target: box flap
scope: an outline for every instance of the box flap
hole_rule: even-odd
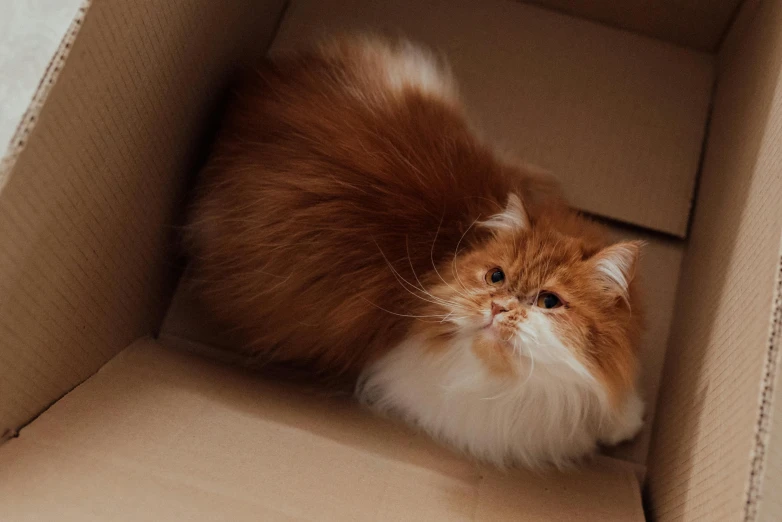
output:
[[[738,24],[745,32],[730,37],[721,57],[721,74],[688,249],[683,265],[674,326],[665,369],[649,469],[649,481],[652,504],[658,520],[782,520],[782,470],[779,404],[779,361],[782,297],[782,260],[779,247],[782,239],[782,14],[782,2],[751,2],[748,22]]]
[[[581,210],[680,236],[685,236],[713,82],[714,62],[712,56],[508,0],[438,2],[434,1],[292,0],[274,43],[273,51],[299,47],[334,31],[373,30],[409,36],[447,54],[471,114],[482,132],[499,147],[554,173],[562,180],[569,199]]]
[[[532,3],[541,5],[577,16],[595,20],[613,26],[648,35],[659,39],[709,52],[715,51],[728,29],[737,8],[743,0],[656,0],[652,2],[648,0],[589,0],[585,1],[561,0],[527,0]]]
[[[21,522],[28,520],[307,520],[338,521],[352,520],[479,521],[572,519],[586,522],[643,521],[638,485],[631,471],[603,463],[579,472],[538,474],[485,469],[453,455],[423,437],[369,414],[343,398],[320,396],[267,381],[247,372],[171,350],[152,340],[142,340],[121,353],[89,380],[65,396],[0,450],[0,519]]]
[[[0,166],[5,184],[0,191],[0,414],[0,435],[12,432],[88,376],[130,342],[158,326],[173,287],[171,242],[188,172],[192,171],[210,112],[232,65],[253,46],[263,53],[283,4],[282,0],[189,3],[185,6],[161,0],[140,3],[100,0],[90,5],[75,39],[65,38],[48,71],[59,70],[56,80],[48,73],[17,132],[24,140],[14,145]]]

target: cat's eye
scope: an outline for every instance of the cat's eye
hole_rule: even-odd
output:
[[[552,309],[562,307],[564,303],[562,301],[556,294],[549,292],[541,292],[538,296],[536,304],[539,308]]]
[[[493,268],[487,272],[485,278],[486,282],[492,285],[497,285],[501,283],[505,279],[505,275],[501,268]]]

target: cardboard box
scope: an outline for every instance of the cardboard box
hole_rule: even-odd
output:
[[[11,9],[9,28],[0,32],[0,138],[11,140],[0,165],[0,434],[0,520],[644,520],[641,491],[655,520],[782,520],[782,435],[778,375],[782,314],[782,3],[771,0],[677,1],[611,3],[597,0],[576,3],[491,1],[228,0],[224,2],[71,0]],[[304,45],[320,35],[349,28],[406,34],[448,55],[470,110],[488,136],[516,155],[557,173],[576,207],[607,220],[619,236],[642,237],[650,243],[643,261],[650,323],[642,347],[644,393],[650,405],[648,426],[635,442],[610,450],[582,469],[566,472],[498,471],[467,461],[403,426],[371,416],[347,398],[264,378],[215,359],[221,339],[188,297],[186,283],[174,296],[181,269],[176,230],[192,179],[204,157],[229,72],[266,52]]]

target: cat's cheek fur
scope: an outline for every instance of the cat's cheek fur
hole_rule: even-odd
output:
[[[560,364],[550,365],[538,364],[531,370],[519,357],[517,371],[504,374],[493,372],[473,348],[473,339],[466,337],[443,346],[432,347],[423,336],[409,337],[364,371],[357,388],[358,397],[377,411],[401,417],[451,446],[498,466],[506,466],[519,463],[531,467],[541,467],[551,464],[565,466],[594,451],[606,420],[611,414],[606,396],[599,383],[568,366]]]
[[[522,347],[528,346],[528,356],[549,367],[563,366],[568,368],[575,375],[586,382],[590,382],[599,387],[592,375],[582,361],[575,357],[572,350],[566,346],[551,319],[546,317],[545,313],[533,310],[528,315],[528,319],[519,325],[519,335]]]

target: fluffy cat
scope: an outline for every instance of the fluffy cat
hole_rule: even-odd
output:
[[[353,380],[357,397],[371,407],[403,418],[450,445],[495,465],[565,465],[593,451],[599,443],[614,444],[633,437],[642,425],[643,404],[635,390],[640,319],[634,277],[640,245],[634,242],[612,244],[604,228],[566,208],[552,182],[503,159],[475,136],[446,66],[417,46],[367,37],[332,40],[309,52],[280,57],[258,67],[238,85],[210,159],[202,174],[188,225],[192,270],[199,298],[220,324],[236,332],[242,349],[265,361],[306,365],[314,371]]]

